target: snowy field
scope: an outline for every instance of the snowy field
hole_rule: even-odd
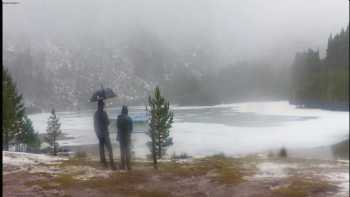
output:
[[[175,121],[172,130],[172,135],[174,144],[169,150],[170,154],[174,152],[178,154],[183,153],[196,156],[203,156],[218,153],[224,153],[228,155],[242,154],[258,152],[283,147],[295,149],[300,148],[310,148],[330,145],[340,141],[348,137],[349,133],[349,112],[341,112],[312,109],[299,109],[285,101],[278,102],[254,102],[227,104],[212,106],[190,106],[182,107],[172,106],[175,113]],[[80,145],[97,144],[97,139],[94,132],[92,118],[94,111],[84,111],[80,112],[62,112],[57,114],[61,121],[63,133],[70,138],[60,141],[60,145]],[[145,144],[148,138],[144,133],[138,133],[147,129],[145,126],[135,129],[139,132],[133,134],[132,138],[134,147],[134,151],[137,157],[143,157],[149,153]],[[46,113],[30,115],[35,129],[41,133],[46,133],[46,128],[47,120],[50,114]],[[107,111],[111,119],[115,119],[121,108],[108,108]],[[130,107],[131,116],[135,116],[144,112],[143,107]],[[111,141],[116,144],[115,131],[115,121],[111,122]]]

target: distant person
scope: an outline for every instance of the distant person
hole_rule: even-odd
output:
[[[131,170],[130,157],[131,157],[130,152],[131,137],[131,133],[133,129],[133,123],[132,119],[128,116],[128,110],[127,106],[123,106],[120,114],[117,119],[117,126],[118,132],[117,141],[119,140],[120,147],[121,163],[121,169],[126,169]]]
[[[104,104],[103,100],[99,100],[98,103],[98,108],[94,115],[94,125],[95,131],[99,141],[99,145],[100,159],[101,163],[103,163],[105,167],[107,167],[107,163],[105,158],[105,154],[104,147],[106,146],[107,149],[109,153],[110,165],[113,170],[115,170],[115,166],[114,164],[112,148],[109,136],[108,125],[109,125],[109,121],[107,113],[104,110]]]

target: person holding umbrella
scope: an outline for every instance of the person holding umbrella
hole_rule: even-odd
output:
[[[90,101],[95,102],[97,102],[97,106],[98,106],[97,110],[94,115],[94,128],[99,141],[99,145],[100,159],[101,163],[103,163],[105,167],[107,167],[107,163],[105,158],[105,154],[104,147],[106,147],[108,151],[109,155],[111,169],[114,170],[116,169],[113,158],[113,153],[111,143],[109,136],[108,125],[109,127],[109,121],[107,113],[104,110],[104,99],[110,98],[116,95],[112,92],[114,94],[108,93],[106,93],[105,89],[102,88],[102,90],[96,92],[90,100]],[[112,90],[108,89],[106,89],[110,91]],[[110,96],[105,96],[108,95]]]

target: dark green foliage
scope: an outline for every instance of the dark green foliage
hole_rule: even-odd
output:
[[[14,82],[7,69],[3,70],[3,141],[4,149],[8,151],[9,144],[10,142],[27,144],[30,150],[40,148],[40,141],[37,133],[34,131],[31,120],[26,116],[25,109],[23,102],[23,96],[17,93],[16,86]]]
[[[26,116],[25,115],[23,122],[23,127],[25,131],[25,134],[23,139],[23,143],[27,144],[30,152],[32,151],[36,151],[40,149],[40,145],[41,143],[39,138],[39,134],[38,133],[34,131],[34,129],[32,125],[32,121]]]
[[[3,94],[3,101],[2,105],[3,125],[2,131],[3,139],[3,148],[8,151],[9,146],[9,142],[13,139],[16,131],[15,130],[14,124],[16,119],[15,112],[15,105],[14,101],[15,93],[15,87],[13,83],[12,79],[7,70],[7,69],[3,70],[2,80]]]
[[[346,30],[343,30],[335,36],[331,36],[328,40],[328,45],[326,57],[324,59],[320,59],[318,51],[314,51],[310,49],[306,52],[296,54],[292,70],[292,79],[290,100],[295,104],[300,105],[304,105],[308,107],[314,107],[336,108],[348,109],[349,99],[349,58],[348,54],[349,44],[349,25]]]
[[[179,67],[169,75],[169,79],[161,83],[164,95],[168,97],[171,102],[182,105],[213,105],[223,103],[252,100],[266,100],[283,99],[288,97],[288,83],[289,81],[287,68],[280,66],[262,62],[253,61],[249,62],[240,62],[217,69],[215,71],[206,71],[202,73],[193,72],[193,69],[185,67]]]
[[[149,144],[155,168],[157,167],[157,159],[161,158],[166,152],[168,146],[172,145],[172,138],[168,135],[173,122],[173,113],[170,109],[168,101],[161,95],[158,85],[155,90],[153,95],[149,97],[149,111],[150,116],[149,123],[149,130],[148,134],[152,140]]]
[[[47,131],[47,135],[45,140],[49,143],[51,151],[54,154],[52,155],[57,155],[59,145],[57,142],[57,138],[61,135],[61,131],[60,127],[61,125],[59,122],[59,118],[57,117],[54,109],[52,109],[51,114],[50,118],[49,116]]]

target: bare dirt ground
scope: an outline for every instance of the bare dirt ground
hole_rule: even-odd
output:
[[[198,159],[192,159],[160,162],[158,170],[154,170],[149,162],[141,161],[135,161],[131,172],[121,171],[122,170],[112,171],[104,168],[96,161],[86,158],[72,158],[64,160],[54,161],[54,158],[37,160],[34,156],[24,159],[27,155],[19,155],[3,152],[4,161],[3,176],[3,196],[10,197],[31,196],[35,197],[48,196],[75,196],[79,197],[108,196],[114,197],[123,196],[157,197],[170,196],[186,196],[205,197],[209,196],[226,197],[232,196],[243,197],[324,197],[329,196],[342,197],[349,196],[349,161],[331,161],[269,158],[258,156],[250,156],[239,158],[229,158],[221,155]]]

